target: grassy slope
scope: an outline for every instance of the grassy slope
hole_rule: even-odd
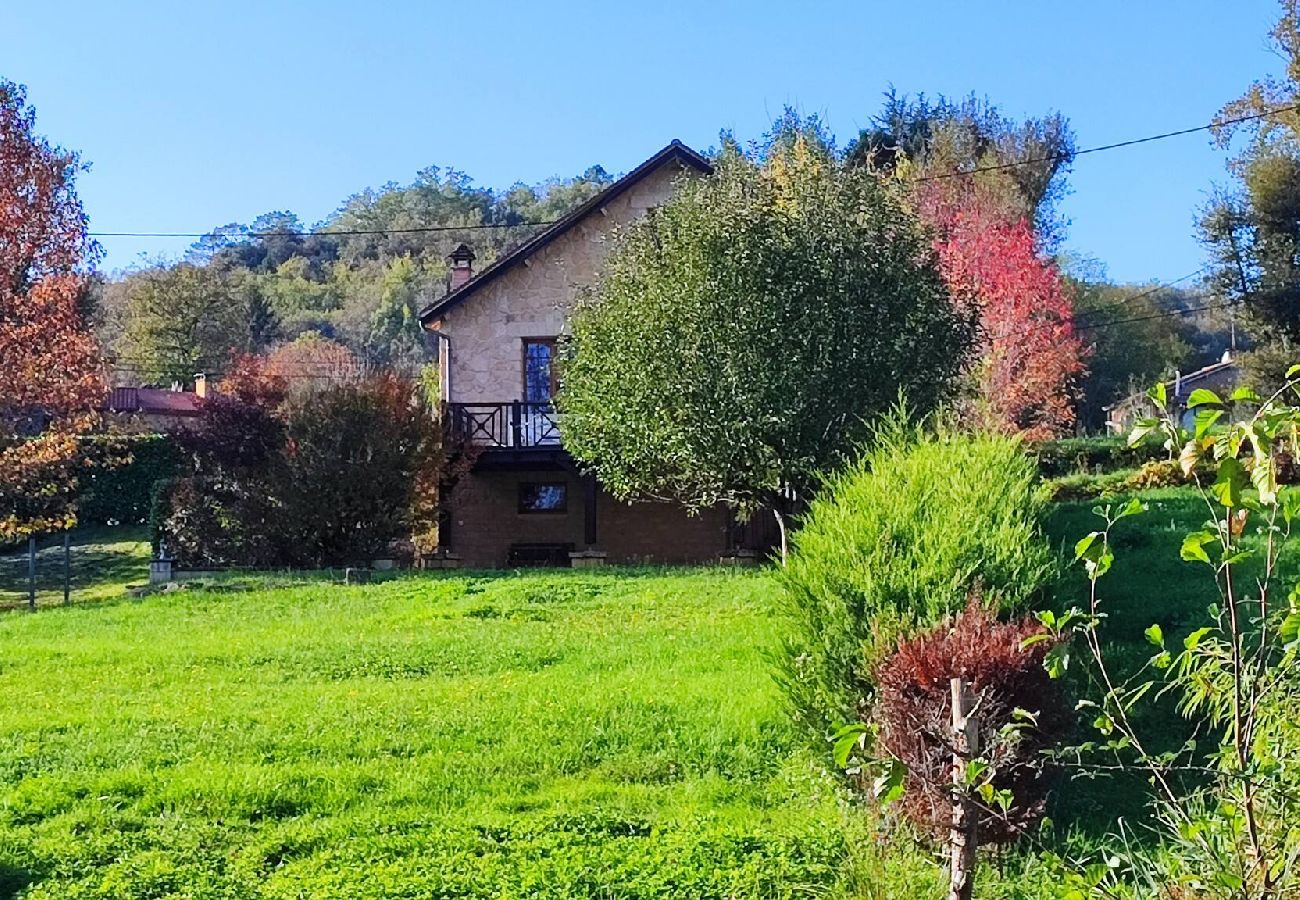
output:
[[[364,588],[306,586],[233,593],[185,592],[112,605],[0,618],[0,892],[27,890],[32,897],[261,896],[793,896],[834,883],[846,846],[833,793],[794,747],[762,655],[776,641],[767,577],[705,572],[686,574],[571,573],[499,578],[410,578]]]
[[[71,603],[94,602],[122,597],[125,584],[146,585],[149,575],[149,548],[147,530],[143,527],[91,528],[74,531],[71,536],[70,573]],[[42,537],[38,542],[37,567],[37,606],[59,605],[63,603],[64,561],[61,539],[56,535]],[[0,609],[25,607],[28,599],[28,556],[25,544],[16,548],[0,549]]]
[[[862,818],[847,815],[790,734],[763,655],[779,640],[771,581],[761,574],[616,572],[409,578],[361,589],[314,585],[160,595],[141,601],[0,617],[0,895],[125,897],[786,896],[850,892],[870,898],[934,895],[937,872],[923,857],[898,846],[884,854],[863,838]],[[1145,492],[1151,511],[1119,528],[1115,572],[1104,585],[1108,637],[1135,664],[1149,655],[1141,630],[1155,620],[1173,641],[1194,626],[1214,590],[1196,568],[1177,559],[1182,535],[1206,518],[1205,507],[1187,490]],[[1084,839],[1141,810],[1142,785],[1111,782],[1066,783],[1058,793],[1054,819]],[[1003,880],[986,871],[982,893],[1016,898],[1051,894],[1050,882],[1012,864]],[[1094,526],[1090,502],[1056,505],[1048,531],[1063,550]],[[139,579],[129,540],[102,554],[117,569],[87,579],[101,596],[121,596],[121,581]],[[1076,571],[1058,591],[1057,606],[1086,602],[1085,585]],[[1150,722],[1179,741],[1187,726],[1165,710]]]

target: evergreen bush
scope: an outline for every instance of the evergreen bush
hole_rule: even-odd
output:
[[[878,430],[875,442],[851,467],[829,478],[795,536],[792,558],[780,574],[791,626],[778,674],[788,694],[795,717],[821,737],[846,722],[861,721],[874,691],[874,671],[900,640],[961,610],[971,589],[980,584],[1006,610],[1022,609],[1055,578],[1055,560],[1039,525],[1045,502],[1035,467],[1018,440],[1000,436],[959,434],[942,427],[910,426],[896,413]]]

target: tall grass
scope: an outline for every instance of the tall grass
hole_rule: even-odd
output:
[[[977,584],[1004,610],[1021,609],[1051,582],[1057,566],[1039,525],[1045,505],[1034,464],[1017,441],[1000,436],[960,434],[941,426],[908,426],[898,414],[882,426],[873,445],[854,464],[829,479],[794,538],[794,551],[781,576],[790,628],[779,668],[796,716],[818,735],[859,716],[861,706],[872,693],[872,669],[902,636],[958,610]]]

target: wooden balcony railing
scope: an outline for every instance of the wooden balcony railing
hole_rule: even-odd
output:
[[[515,401],[502,403],[447,403],[447,418],[449,436],[453,442],[470,444],[481,447],[511,449],[557,447],[561,444],[554,406],[550,403],[535,403]]]

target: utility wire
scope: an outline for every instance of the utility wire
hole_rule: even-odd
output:
[[[469,225],[448,225],[402,228],[374,229],[343,229],[335,230],[327,228],[317,231],[287,231],[242,232],[226,235],[211,230],[205,232],[87,232],[90,237],[130,237],[195,238],[212,237],[237,239],[277,237],[352,236],[369,236],[417,233],[432,233],[479,230],[537,227],[553,225],[560,220],[546,220],[537,222],[505,223],[484,223]]]
[[[1120,299],[1115,302],[1114,306],[1126,305],[1158,293],[1162,292],[1205,272],[1211,267],[1207,264],[1190,273],[1175,279],[1159,284],[1135,294]],[[1076,323],[1076,327],[1085,327],[1085,323]]]
[[[1072,160],[1078,156],[1128,147],[1261,119],[1281,113],[1300,110],[1300,104],[1291,104],[1256,113],[1220,120],[1203,125],[1091,147],[1076,151],[996,164],[917,177],[911,180],[921,182],[969,176],[985,172],[998,171],[1028,165]]]
[[[1067,153],[1063,153],[916,177],[910,180],[920,182],[955,178],[1043,163],[1067,161],[1079,156],[1128,147],[1266,118],[1281,113],[1300,110],[1300,103],[1273,108],[1266,111],[1219,120],[1208,124],[1091,147]],[[471,230],[537,227],[553,225],[559,220],[513,223],[486,223],[456,226],[447,225],[406,228],[247,232],[230,236],[241,238],[283,237],[307,237],[325,235],[353,236],[434,233]],[[88,232],[90,237],[135,237],[187,238],[220,237],[212,230],[205,232]]]

